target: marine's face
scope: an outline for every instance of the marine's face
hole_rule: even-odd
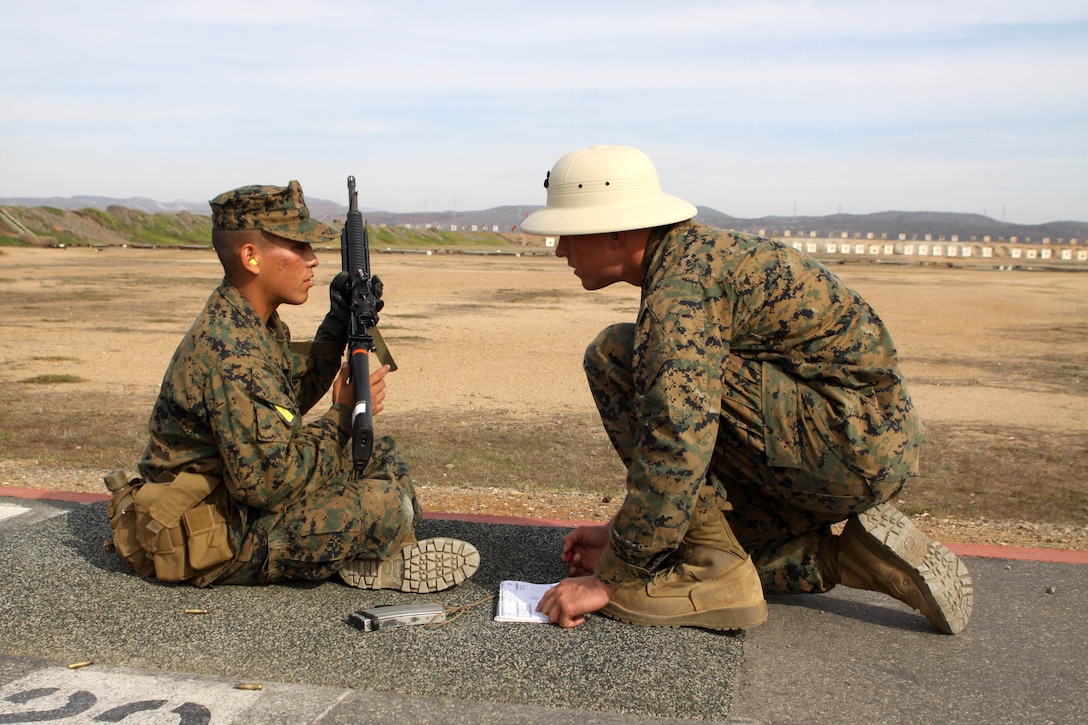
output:
[[[276,306],[280,304],[301,304],[307,301],[309,292],[313,285],[314,270],[318,264],[318,259],[311,245],[265,234],[260,256],[261,283],[270,301]]]
[[[600,234],[560,236],[556,248],[556,256],[565,259],[581,282],[583,287],[588,290],[600,289],[623,279],[623,247],[616,233],[603,233]]]

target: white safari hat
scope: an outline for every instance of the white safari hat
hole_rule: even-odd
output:
[[[696,207],[682,199],[662,193],[655,165],[644,153],[632,147],[596,145],[590,148],[573,151],[560,158],[548,174],[544,184],[547,191],[546,207],[529,215],[521,224],[522,231],[531,234],[552,236],[594,234],[655,227],[691,219],[698,213]]]

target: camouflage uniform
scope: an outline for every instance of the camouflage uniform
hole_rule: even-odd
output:
[[[350,409],[336,402],[326,414],[305,425],[301,419],[328,389],[339,368],[344,343],[319,329],[314,342],[324,342],[321,354],[299,355],[290,350],[290,331],[275,312],[265,324],[241,293],[225,280],[213,293],[174,355],[149,422],[150,440],[138,467],[144,481],[167,482],[183,471],[221,476],[231,495],[231,543],[236,559],[203,576],[196,583],[267,583],[288,579],[324,579],[336,573],[347,561],[360,557],[388,558],[413,531],[416,505],[407,466],[390,438],[378,438],[366,472],[358,476],[344,447],[350,436]]]
[[[899,372],[894,345],[880,318],[860,297],[815,260],[773,240],[683,223],[652,232],[645,254],[641,306],[637,322],[608,326],[588,347],[584,361],[589,383],[609,437],[628,469],[627,496],[611,528],[611,540],[600,561],[596,577],[613,587],[650,577],[675,557],[696,508],[721,508],[738,539],[752,557],[766,593],[821,592],[834,585],[820,570],[818,552],[821,540],[830,535],[830,525],[893,497],[908,477],[917,475],[922,427]]]

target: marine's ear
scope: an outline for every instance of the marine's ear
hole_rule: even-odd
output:
[[[260,247],[253,243],[247,242],[239,246],[237,253],[239,262],[239,268],[251,274],[255,275],[259,274],[260,258]]]

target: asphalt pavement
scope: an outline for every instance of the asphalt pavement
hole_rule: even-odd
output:
[[[960,636],[939,635],[918,613],[883,595],[840,587],[827,594],[770,598],[768,623],[745,632],[642,628],[591,615],[583,626],[568,631],[544,624],[495,623],[493,596],[506,578],[547,584],[564,576],[557,557],[566,528],[537,520],[427,518],[420,536],[451,536],[471,541],[480,549],[483,563],[475,578],[434,596],[351,589],[339,582],[199,589],[142,579],[102,547],[110,535],[104,501],[76,502],[27,498],[22,490],[0,488],[0,723],[28,722],[251,723],[618,723],[704,720],[731,723],[1085,723],[1088,715],[1088,554],[1074,553],[1053,562],[1024,557],[1024,551],[992,549],[965,559],[975,583],[973,620]],[[410,626],[363,632],[347,623],[350,613],[361,608],[422,601],[471,608],[438,627]]]

